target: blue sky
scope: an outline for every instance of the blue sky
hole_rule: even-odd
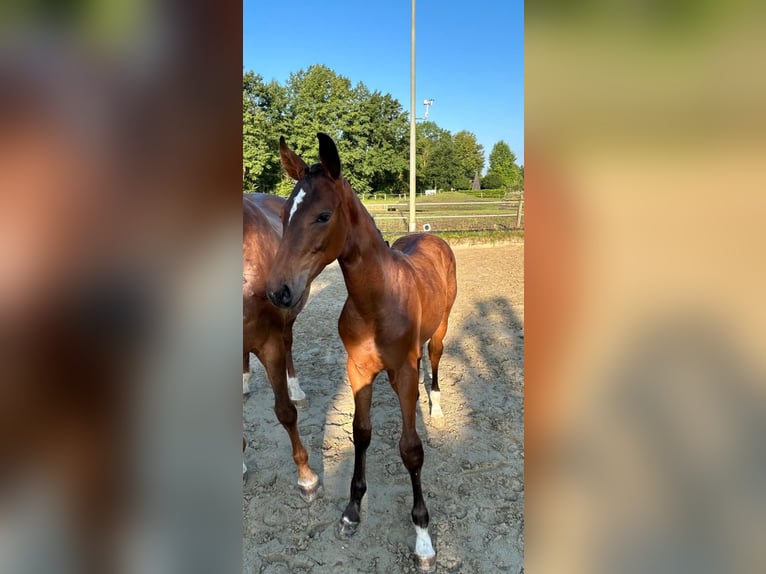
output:
[[[416,0],[416,117],[423,117],[423,99],[434,98],[428,118],[453,133],[463,130],[473,131],[485,152],[485,171],[492,145],[503,139],[516,154],[519,165],[524,163],[523,83],[523,0],[475,0],[470,2],[451,0]],[[324,64],[355,84],[361,81],[370,89],[392,94],[409,113],[410,51],[410,0],[365,1],[339,0],[278,2],[262,0],[243,0],[243,67],[263,76],[266,81],[274,79],[283,84],[291,73],[315,64]]]

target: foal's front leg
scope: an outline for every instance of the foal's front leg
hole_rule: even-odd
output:
[[[280,334],[272,334],[263,349],[258,349],[258,357],[266,369],[268,378],[272,386],[275,402],[274,410],[279,421],[286,430],[291,441],[293,458],[298,470],[299,477],[298,482],[301,496],[305,501],[310,502],[320,496],[320,480],[308,464],[308,455],[301,441],[297,426],[297,411],[290,399],[287,387],[285,353],[283,341]]]
[[[347,369],[355,404],[355,409],[353,423],[353,431],[355,455],[354,471],[350,489],[350,498],[339,525],[339,533],[344,536],[352,536],[356,531],[360,521],[360,511],[362,498],[366,492],[366,478],[365,474],[366,458],[366,452],[371,440],[371,427],[370,412],[372,393],[372,383],[377,373],[359,367],[349,358],[347,362]]]
[[[295,371],[292,354],[293,336],[292,330],[295,319],[287,323],[283,334],[283,338],[285,347],[288,391],[292,402],[299,408],[305,408],[309,405],[305,393],[300,387],[300,383]]]

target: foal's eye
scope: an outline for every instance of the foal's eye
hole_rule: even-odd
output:
[[[315,221],[317,223],[325,223],[329,221],[331,217],[332,214],[329,212],[323,212],[318,215]]]

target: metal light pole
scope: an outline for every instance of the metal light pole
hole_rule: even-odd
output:
[[[416,39],[415,28],[415,0],[411,0],[411,59],[410,82],[410,181],[409,185],[410,189],[409,206],[409,232],[416,232],[416,209],[415,205],[416,195],[416,126],[415,93],[415,43]]]

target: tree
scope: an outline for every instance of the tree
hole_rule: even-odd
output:
[[[516,159],[515,155],[504,141],[500,140],[494,145],[489,157],[489,169],[483,181],[483,187],[488,188],[502,187],[509,188],[518,188],[521,180],[521,172],[519,167],[516,163]]]
[[[441,189],[446,188],[461,187],[463,177],[456,158],[454,144],[451,133],[433,122],[427,121],[417,125],[416,166],[416,186],[418,192],[432,188]]]
[[[494,173],[489,173],[482,178],[481,179],[481,189],[500,189],[506,187],[501,177]]]
[[[328,133],[337,143],[343,162],[343,173],[357,192],[363,194],[374,192],[400,193],[407,190],[409,158],[409,118],[400,103],[389,94],[371,90],[361,82],[353,86],[349,79],[322,65],[316,65],[293,73],[283,85],[273,81],[266,83],[261,76],[251,71],[243,73],[243,190],[273,192],[283,195],[292,191],[293,183],[280,166],[278,147],[279,136],[284,136],[292,148],[309,162],[318,156],[317,131]],[[430,121],[418,124],[417,162],[418,170],[417,187],[419,191],[432,187],[464,189],[484,164],[484,152],[472,133],[464,131],[454,135]]]
[[[478,143],[474,134],[468,131],[463,130],[455,134],[453,138],[455,158],[462,176],[467,181],[456,187],[463,189],[470,185],[477,173],[481,172],[484,166],[484,151],[482,146]]]
[[[354,105],[340,137],[339,145],[346,149],[350,159],[350,165],[356,180],[356,190],[364,195],[373,191],[393,193],[402,190],[402,175],[407,166],[406,152],[408,129],[407,117],[398,101],[388,94],[384,95],[377,91],[371,93],[364,84],[360,83],[354,88]]]
[[[266,191],[271,189],[281,180],[281,170],[278,154],[278,139],[283,127],[283,116],[287,101],[286,90],[276,82],[264,83],[262,76],[247,71],[243,79],[243,191]]]
[[[291,127],[289,139],[297,153],[305,157],[316,157],[318,150],[316,133],[320,131],[327,133],[335,140],[342,158],[344,175],[359,194],[366,194],[374,191],[388,191],[400,184],[406,164],[404,153],[406,144],[407,118],[398,101],[379,92],[371,92],[362,82],[352,88],[350,80],[321,65],[315,65],[291,75],[287,83],[290,100],[287,111],[287,119]]]

